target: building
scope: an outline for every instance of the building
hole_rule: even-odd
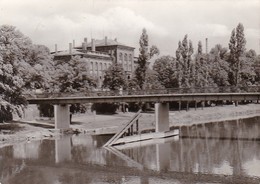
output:
[[[136,66],[134,59],[134,47],[128,46],[118,42],[117,39],[112,40],[105,37],[104,39],[100,40],[91,39],[91,42],[88,42],[87,38],[84,38],[84,40],[80,46],[75,46],[75,42],[69,44],[69,50],[59,51],[58,52],[57,45],[55,45],[54,60],[64,60],[64,62],[68,62],[73,56],[79,56],[86,59],[86,65],[90,70],[90,74],[94,77],[98,79],[99,86],[101,86],[105,72],[112,63],[121,63],[124,69],[127,79],[131,78],[133,73]]]

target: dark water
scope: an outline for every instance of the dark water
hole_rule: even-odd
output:
[[[29,142],[16,144],[0,148],[0,184],[22,183],[25,184],[48,183],[52,184],[67,183],[230,183],[230,181],[242,181],[239,183],[260,183],[260,117],[241,120],[212,123],[190,127],[182,127],[181,132],[182,138],[172,138],[148,141],[130,145],[124,145],[110,149],[106,149],[101,146],[110,138],[105,136],[92,136],[80,135],[71,137],[67,136],[54,140],[46,140]]]

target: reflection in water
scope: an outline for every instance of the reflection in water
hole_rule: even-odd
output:
[[[62,162],[68,160],[66,161],[71,160],[71,138],[67,136],[63,137],[59,139],[56,139],[55,142],[55,159],[56,163]]]
[[[162,141],[150,141],[138,143],[139,146],[123,145],[115,148],[105,149],[101,147],[110,138],[105,136],[93,136],[81,135],[69,137],[65,136],[56,140],[45,140],[13,145],[5,147],[0,149],[0,183],[25,183],[29,184],[34,183],[94,183],[98,182],[105,183],[122,183],[126,182],[139,183],[156,183],[163,180],[158,176],[147,173],[147,169],[165,173],[171,172],[176,173],[189,173],[193,174],[200,173],[211,175],[216,174],[222,174],[234,176],[255,176],[260,177],[260,129],[259,118],[252,118],[244,120],[214,123],[181,128],[181,135],[186,138],[175,139],[169,138]],[[171,177],[162,179],[171,183],[181,183]]]
[[[160,171],[164,171],[168,169],[169,168],[170,154],[170,148],[169,144],[156,144],[156,157],[155,157],[157,160],[156,166],[157,164],[157,170]]]

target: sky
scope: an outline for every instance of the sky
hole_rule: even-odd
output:
[[[138,56],[139,40],[143,28],[146,28],[149,38],[149,45],[155,45],[159,48],[161,55],[170,55],[175,56],[175,52],[178,45],[178,41],[182,40],[186,34],[193,43],[195,50],[197,50],[198,41],[202,41],[204,51],[205,49],[205,39],[208,38],[209,50],[217,44],[227,47],[230,38],[231,32],[240,22],[244,25],[247,43],[246,50],[253,49],[260,55],[260,0],[0,0],[0,25],[6,24],[13,25],[32,40],[34,44],[39,44],[46,45],[53,52],[56,44],[58,45],[58,50],[67,49],[74,39],[77,46],[83,42],[84,37],[97,39],[102,39],[106,36],[111,39],[117,38],[118,41],[127,45],[135,47],[135,55]]]

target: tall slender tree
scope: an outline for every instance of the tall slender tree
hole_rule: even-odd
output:
[[[176,68],[178,72],[177,77],[178,75],[179,86],[182,87],[190,87],[192,84],[193,76],[192,76],[194,68],[194,66],[192,62],[192,58],[191,57],[194,51],[193,46],[191,40],[188,41],[188,35],[185,35],[183,41],[178,43],[178,47],[176,51],[176,58],[178,63],[176,66]]]
[[[200,40],[198,43],[198,55],[202,55],[203,49],[202,48],[202,44]]]
[[[243,24],[239,23],[235,30],[233,28],[231,35],[229,44],[230,54],[230,63],[232,71],[231,72],[229,76],[230,76],[230,79],[232,85],[233,83],[236,87],[238,85],[241,79],[241,58],[244,56],[245,50],[246,41],[244,33],[244,29]]]
[[[139,89],[143,89],[144,81],[145,83],[145,78],[147,67],[147,62],[149,58],[148,47],[148,36],[146,30],[147,29],[143,29],[142,34],[139,41],[140,46],[139,51],[138,63],[137,67],[135,71],[135,76],[137,80],[137,85],[141,88]]]

